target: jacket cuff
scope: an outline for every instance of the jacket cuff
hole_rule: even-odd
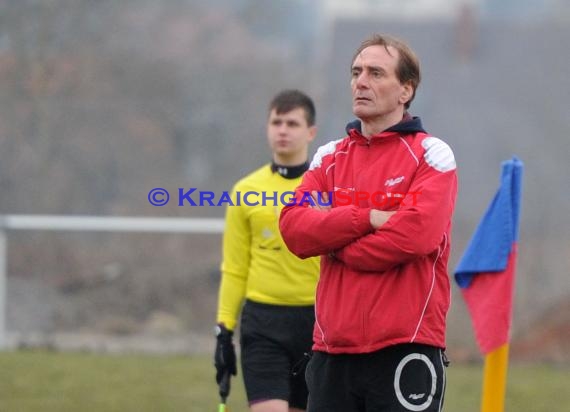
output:
[[[370,221],[370,213],[373,208],[354,208],[355,212],[356,212],[353,216],[353,222],[358,234],[363,235],[370,233],[374,231],[374,229]]]

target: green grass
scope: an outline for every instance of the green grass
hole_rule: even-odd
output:
[[[180,356],[108,355],[73,353],[56,353],[36,351],[0,352],[0,412],[7,412],[74,412],[78,411],[117,412],[176,411],[215,412],[219,401],[212,362],[209,356]],[[506,412],[524,411],[547,412],[559,410],[562,405],[570,405],[570,392],[567,387],[570,380],[570,368],[544,365],[510,365],[506,404]],[[481,387],[482,365],[453,365],[448,370],[448,381],[445,410],[451,412],[478,412]],[[231,412],[247,412],[243,386],[240,376],[232,381],[232,389],[228,407]]]

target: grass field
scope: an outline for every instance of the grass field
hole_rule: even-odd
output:
[[[108,355],[73,353],[56,353],[36,351],[0,352],[0,412],[75,412],[80,411],[115,412],[160,412],[169,411],[216,412],[219,400],[215,383],[212,362],[209,356],[180,356]],[[546,412],[559,411],[570,406],[570,367],[558,367],[550,365],[510,365],[506,404],[506,412]],[[482,365],[452,365],[448,370],[448,381],[445,410],[449,412],[478,412],[481,386]],[[232,380],[232,391],[227,408],[232,412],[243,412],[247,411],[241,376]]]

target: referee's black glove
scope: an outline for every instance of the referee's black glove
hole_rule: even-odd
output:
[[[217,339],[214,358],[214,362],[216,369],[216,381],[219,385],[225,373],[229,373],[235,376],[237,373],[235,348],[232,340],[233,332],[229,330],[222,324],[218,324],[216,327],[216,339]]]

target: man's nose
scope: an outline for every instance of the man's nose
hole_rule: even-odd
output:
[[[369,84],[368,79],[368,75],[367,77],[366,73],[362,72],[356,77],[355,82],[355,86],[360,89],[363,88],[367,88]]]

